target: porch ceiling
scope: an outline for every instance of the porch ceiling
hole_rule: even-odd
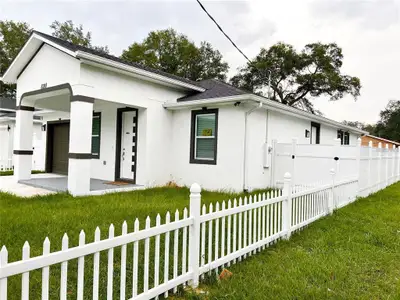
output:
[[[24,93],[21,97],[19,105],[26,106],[31,106],[37,108],[52,110],[57,111],[70,112],[70,99],[72,94],[72,90],[69,84],[60,85],[42,89]]]

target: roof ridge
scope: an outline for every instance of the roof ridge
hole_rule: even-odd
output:
[[[55,42],[61,43],[60,47],[66,44],[72,48],[68,50],[75,51],[82,51],[121,63],[135,67],[173,79],[174,79],[199,87],[198,82],[190,79],[173,74],[164,71],[159,69],[152,68],[137,62],[128,61],[119,57],[107,53],[103,53],[95,49],[90,48],[85,46],[75,44],[66,40],[41,32],[42,31],[33,30],[32,33],[35,33]]]

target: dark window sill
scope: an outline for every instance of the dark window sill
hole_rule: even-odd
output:
[[[191,159],[190,162],[190,164],[200,164],[215,165],[217,164],[215,160],[205,160],[195,159]]]

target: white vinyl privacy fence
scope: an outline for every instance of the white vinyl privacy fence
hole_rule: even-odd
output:
[[[169,211],[163,218],[158,214],[154,221],[148,217],[141,228],[138,219],[134,223],[133,230],[129,230],[126,221],[122,225],[122,234],[116,236],[113,224],[109,227],[108,238],[101,240],[99,227],[94,233],[94,242],[86,243],[83,230],[79,236],[79,246],[69,248],[69,237],[65,234],[61,241],[62,247],[60,251],[51,252],[49,238],[44,239],[42,255],[30,258],[30,247],[27,241],[22,250],[22,261],[8,262],[8,251],[4,245],[0,253],[0,300],[11,299],[65,299],[69,298],[86,299],[148,299],[177,292],[178,288],[188,284],[192,287],[198,286],[200,279],[219,272],[222,268],[239,262],[264,249],[281,238],[289,239],[292,232],[298,230],[339,208],[353,202],[359,194],[360,184],[359,178],[337,179],[333,168],[329,172],[331,179],[324,181],[320,180],[307,185],[293,184],[290,173],[286,173],[283,179],[283,189],[207,205],[201,204],[200,186],[194,183],[190,190],[190,210],[177,211],[172,221]],[[399,181],[400,177],[398,170],[394,176],[380,180],[371,178],[365,191],[372,192],[383,188],[391,182]],[[30,282],[32,273],[37,274],[34,283]],[[19,281],[17,285],[9,285],[14,278]],[[368,167],[373,168],[372,159],[368,159]]]
[[[281,187],[283,183],[283,173],[289,171],[292,175],[292,180],[294,185],[303,185],[320,180],[331,180],[331,175],[329,170],[334,169],[336,180],[344,180],[350,178],[357,178],[359,186],[359,191],[361,196],[365,196],[372,192],[376,191],[393,182],[400,172],[400,148],[382,148],[380,143],[378,148],[372,147],[372,143],[368,146],[361,146],[361,142],[359,139],[357,145],[340,145],[340,140],[335,140],[334,145],[297,144],[295,138],[292,143],[279,143],[274,140],[273,145],[271,181],[271,186]]]
[[[10,127],[7,125],[0,125],[0,171],[4,171],[11,170],[13,169],[12,150],[12,146],[10,143],[11,139],[10,138],[11,133],[12,135],[12,131],[10,131]]]

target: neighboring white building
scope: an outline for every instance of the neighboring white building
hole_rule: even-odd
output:
[[[332,144],[339,132],[346,135],[344,143],[353,144],[364,131],[269,100],[215,80],[195,82],[97,52],[35,31],[1,79],[6,82],[17,83],[17,127],[15,133],[15,179],[26,180],[30,178],[32,147],[32,116],[35,108],[59,112],[43,115],[43,121],[46,126],[43,139],[45,170],[50,173],[68,174],[68,189],[73,195],[90,194],[90,178],[112,181],[126,180],[138,185],[148,186],[163,185],[172,180],[183,186],[198,182],[204,188],[238,190],[269,186],[270,169],[268,148],[274,139],[284,142],[297,138],[298,143]]]
[[[8,170],[12,170],[14,165],[13,160],[14,137],[16,110],[15,100],[8,98],[0,98],[0,171]],[[44,135],[42,131],[42,124],[41,117],[36,114],[40,113],[36,111],[33,120],[33,148],[32,165],[34,170],[44,170],[44,149],[42,139]]]

